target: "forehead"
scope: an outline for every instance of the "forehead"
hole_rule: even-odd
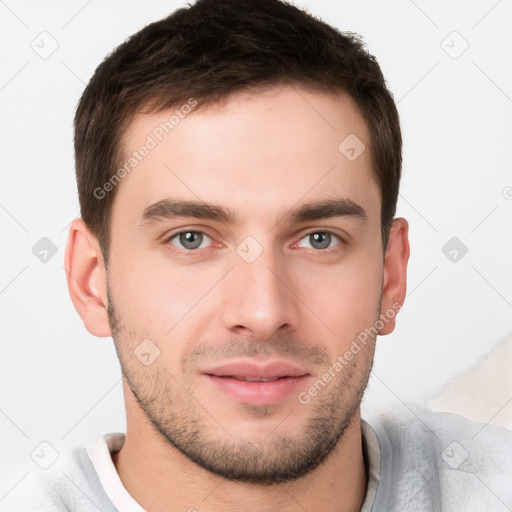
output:
[[[186,105],[192,103],[194,98],[170,110],[152,114],[136,115],[123,137],[122,161],[127,171],[119,185],[114,203],[114,218],[120,210],[124,216],[140,215],[145,208],[169,196],[227,206],[241,218],[269,217],[300,203],[334,197],[344,197],[367,205],[366,209],[375,210],[380,216],[380,196],[372,171],[367,127],[353,100],[347,94],[331,95],[288,86],[271,89],[258,93],[241,93],[230,98],[227,102],[191,112]]]

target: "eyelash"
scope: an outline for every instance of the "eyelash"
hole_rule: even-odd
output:
[[[205,232],[199,229],[187,229],[176,232],[169,236],[165,237],[164,244],[174,247],[173,251],[179,254],[188,254],[199,253],[201,250],[210,249],[212,246],[205,247],[201,249],[200,248],[194,249],[180,249],[174,246],[170,241],[183,234],[192,232],[193,233],[201,234],[209,238],[214,243],[213,237],[210,236]],[[316,233],[326,233],[338,239],[339,241],[335,246],[322,249],[306,248],[317,252],[315,253],[329,254],[334,251],[340,250],[342,246],[346,244],[346,240],[343,239],[342,236],[335,232],[327,229],[324,230],[320,229],[315,229],[303,234],[298,241],[292,245],[295,246],[306,237]]]
[[[192,233],[201,234],[209,238],[213,242],[213,238],[203,231],[199,229],[185,229],[187,230],[182,230],[172,234],[172,235],[165,237],[164,243],[174,247],[174,251],[180,254],[186,254],[199,253],[200,249],[180,249],[172,245],[171,241],[176,238],[183,234],[188,233]],[[207,249],[212,247],[201,248],[203,249]]]
[[[303,234],[299,240],[299,242],[306,238],[313,234],[318,233],[323,233],[328,234],[332,237],[337,238],[339,242],[335,246],[324,249],[317,249],[311,248],[313,250],[318,253],[329,254],[333,251],[339,250],[341,245],[342,246],[346,241],[338,234],[333,231],[329,230],[321,230],[316,229]],[[296,245],[298,242],[297,242],[293,245]]]

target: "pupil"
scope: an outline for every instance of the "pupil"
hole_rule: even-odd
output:
[[[194,249],[198,248],[201,244],[202,240],[202,235],[197,232],[187,232],[180,235],[180,243],[187,249]]]
[[[317,232],[319,233],[314,233],[310,235],[310,242],[313,247],[319,249],[323,249],[327,248],[330,244],[331,240],[331,234],[324,232]]]

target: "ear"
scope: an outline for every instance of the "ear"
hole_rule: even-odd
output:
[[[383,328],[378,330],[380,335],[385,335],[391,333],[395,327],[395,317],[404,302],[406,293],[406,275],[407,267],[410,251],[408,236],[408,224],[406,220],[402,218],[398,218],[393,221],[390,231],[385,254],[382,298],[381,307],[381,319],[385,320]]]
[[[107,275],[98,239],[92,234],[82,219],[77,219],[72,222],[69,230],[65,258],[65,267],[68,287],[71,299],[87,330],[92,334],[99,337],[108,337],[112,335],[108,319],[107,306]]]

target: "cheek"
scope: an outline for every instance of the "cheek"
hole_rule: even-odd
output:
[[[318,266],[313,270],[303,271],[296,274],[297,282],[301,291],[299,295],[309,309],[330,328],[331,333],[339,342],[344,343],[354,338],[366,328],[374,324],[379,316],[379,308],[382,289],[382,259],[361,253],[353,255],[337,266]]]
[[[118,314],[127,327],[145,337],[157,340],[164,340],[166,336],[171,336],[190,319],[199,304],[202,305],[212,286],[222,274],[222,270],[218,265],[202,266],[172,266],[162,258],[151,259],[141,253],[140,257],[134,255],[129,259],[112,260],[113,264],[109,272],[109,286],[111,290],[111,296]]]

